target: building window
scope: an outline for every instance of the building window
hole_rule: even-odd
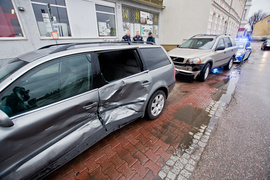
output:
[[[242,20],[243,20],[247,19],[245,18],[247,10],[246,8],[243,13]]]
[[[122,11],[123,27],[124,31],[130,31],[131,36],[135,36],[136,32],[139,31],[142,37],[143,36],[148,36],[148,33],[151,31],[155,37],[158,37],[159,35],[158,31],[159,27],[159,23],[158,22],[159,18],[159,14],[157,13],[150,12],[140,9],[128,6],[123,5],[122,7]]]
[[[0,37],[23,37],[23,33],[20,25],[19,22],[18,18],[16,14],[16,10],[13,5],[11,1],[12,0],[4,0],[6,1],[1,0],[0,3]]]
[[[41,37],[51,37],[52,35],[52,31],[57,31],[59,37],[67,37],[71,36],[71,34],[67,12],[65,2],[64,0],[34,0],[36,1],[32,1],[32,5],[36,20],[39,31]]]
[[[97,21],[99,36],[116,36],[116,30],[115,15],[115,11],[114,7],[110,7],[96,4],[96,9]]]
[[[211,32],[210,30],[211,34],[214,34],[215,32],[215,28],[214,30],[215,26],[215,18],[216,14],[214,13],[212,17],[211,30]]]
[[[266,23],[270,23],[270,19],[268,19]]]

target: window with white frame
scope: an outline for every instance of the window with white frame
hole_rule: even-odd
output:
[[[1,0],[0,3],[0,37],[23,37],[23,33],[17,16],[16,14],[16,10],[13,5],[11,0]]]
[[[56,31],[58,33],[59,37],[67,37],[71,36],[69,21],[68,19],[66,7],[65,0],[34,0],[32,1],[31,1],[36,20],[39,31],[41,37],[51,37],[52,35],[52,31]]]
[[[115,14],[115,8],[113,7],[106,6],[97,4],[95,5],[96,9],[96,13],[97,19],[98,30],[99,36],[116,36],[116,31]]]

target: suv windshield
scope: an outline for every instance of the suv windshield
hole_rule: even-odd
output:
[[[180,48],[184,48],[197,49],[210,49],[212,48],[215,41],[215,38],[192,38],[188,40],[180,46]]]
[[[28,63],[24,61],[23,61],[18,58],[16,58],[12,60],[5,65],[1,66],[0,69],[0,82],[1,82],[7,78],[8,76],[22,67]]]

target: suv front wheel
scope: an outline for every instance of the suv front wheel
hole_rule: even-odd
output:
[[[224,66],[225,71],[226,70],[230,70],[231,69],[233,65],[233,61],[235,57],[233,56],[232,56],[227,65]]]
[[[198,80],[202,82],[206,80],[210,72],[210,70],[211,68],[209,63],[207,63],[203,69],[197,77],[197,81]]]
[[[163,110],[165,105],[166,100],[166,96],[164,92],[165,91],[159,90],[153,94],[148,103],[146,112],[148,116],[149,119],[153,120],[159,117]]]

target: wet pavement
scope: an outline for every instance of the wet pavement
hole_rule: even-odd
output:
[[[219,120],[222,116],[227,117],[228,112],[224,111],[231,101],[237,84],[242,77],[241,70],[246,63],[234,66],[231,71],[225,71],[222,69],[215,70],[215,74],[211,73],[205,82],[190,82],[178,76],[176,84],[166,103],[163,113],[158,119],[151,121],[144,119],[139,119],[108,136],[62,167],[45,179],[141,179],[187,179],[191,177],[194,179],[211,179],[212,176],[201,176],[201,171],[209,174],[210,170],[199,169],[208,164],[202,164],[201,156],[208,147],[207,143],[213,139],[212,134],[217,132],[220,125]],[[219,146],[213,146],[213,150],[220,149]],[[223,176],[215,176],[215,179],[219,179]],[[228,137],[223,137],[226,141]],[[227,150],[225,154],[230,154]],[[196,165],[199,161],[199,166]]]
[[[194,173],[190,179],[255,179],[270,180],[270,113],[269,109],[270,105],[270,85],[269,81],[270,77],[269,71],[270,67],[270,51],[261,51],[260,48],[262,42],[252,42],[251,45],[254,51],[248,61],[247,61],[241,65],[240,70],[241,74],[234,94],[230,104],[219,121],[215,130],[212,134],[208,144],[200,160]]]

